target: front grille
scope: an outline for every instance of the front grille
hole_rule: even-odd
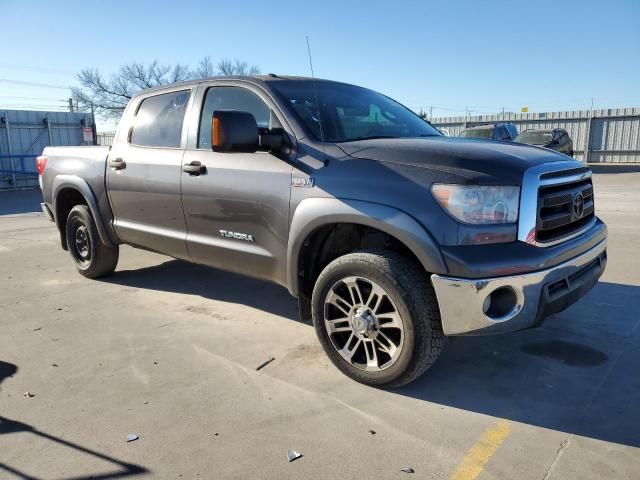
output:
[[[588,178],[575,182],[549,185],[540,187],[538,191],[537,219],[536,224],[536,240],[541,243],[550,242],[560,240],[583,228],[591,222],[594,216],[594,202],[592,179]]]

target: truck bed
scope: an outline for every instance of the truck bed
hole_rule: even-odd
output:
[[[97,196],[105,191],[105,174],[106,160],[110,147],[106,146],[56,146],[44,148],[43,154],[47,159],[47,166],[41,178],[41,186],[44,201],[52,209],[53,181],[58,175],[70,175],[79,177],[85,180]]]

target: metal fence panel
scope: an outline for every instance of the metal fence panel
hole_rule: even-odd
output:
[[[448,117],[434,118],[432,123],[439,128],[446,128],[451,136],[458,136],[463,129],[470,126],[492,123],[514,123],[519,132],[530,129],[565,128],[574,142],[574,156],[579,160],[594,162],[623,163],[640,162],[640,107],[628,108],[555,112],[527,113],[519,114],[511,113],[465,117]]]
[[[116,131],[112,131],[110,132],[99,132],[97,135],[97,144],[103,146],[112,146],[114,141]]]
[[[79,112],[56,112],[9,110],[0,112],[0,190],[23,188],[32,188],[38,185],[37,173],[35,167],[34,157],[41,154],[45,146],[63,146],[86,145],[83,135],[83,127],[93,127],[92,114]]]

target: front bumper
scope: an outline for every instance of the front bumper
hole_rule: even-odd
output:
[[[431,276],[439,305],[444,333],[448,335],[476,335],[500,333],[524,329],[537,325],[550,315],[563,310],[586,294],[597,282],[606,265],[606,239],[580,255],[548,269],[519,275],[479,279],[452,278],[435,274]]]

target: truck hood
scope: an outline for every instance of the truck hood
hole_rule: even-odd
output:
[[[566,162],[570,160],[567,156],[547,149],[519,144],[479,139],[439,137],[416,138],[373,139],[339,143],[338,146],[351,157],[441,171],[460,177],[470,183],[501,184],[520,185],[524,170],[539,164],[560,161]],[[575,166],[580,166],[578,161]]]

